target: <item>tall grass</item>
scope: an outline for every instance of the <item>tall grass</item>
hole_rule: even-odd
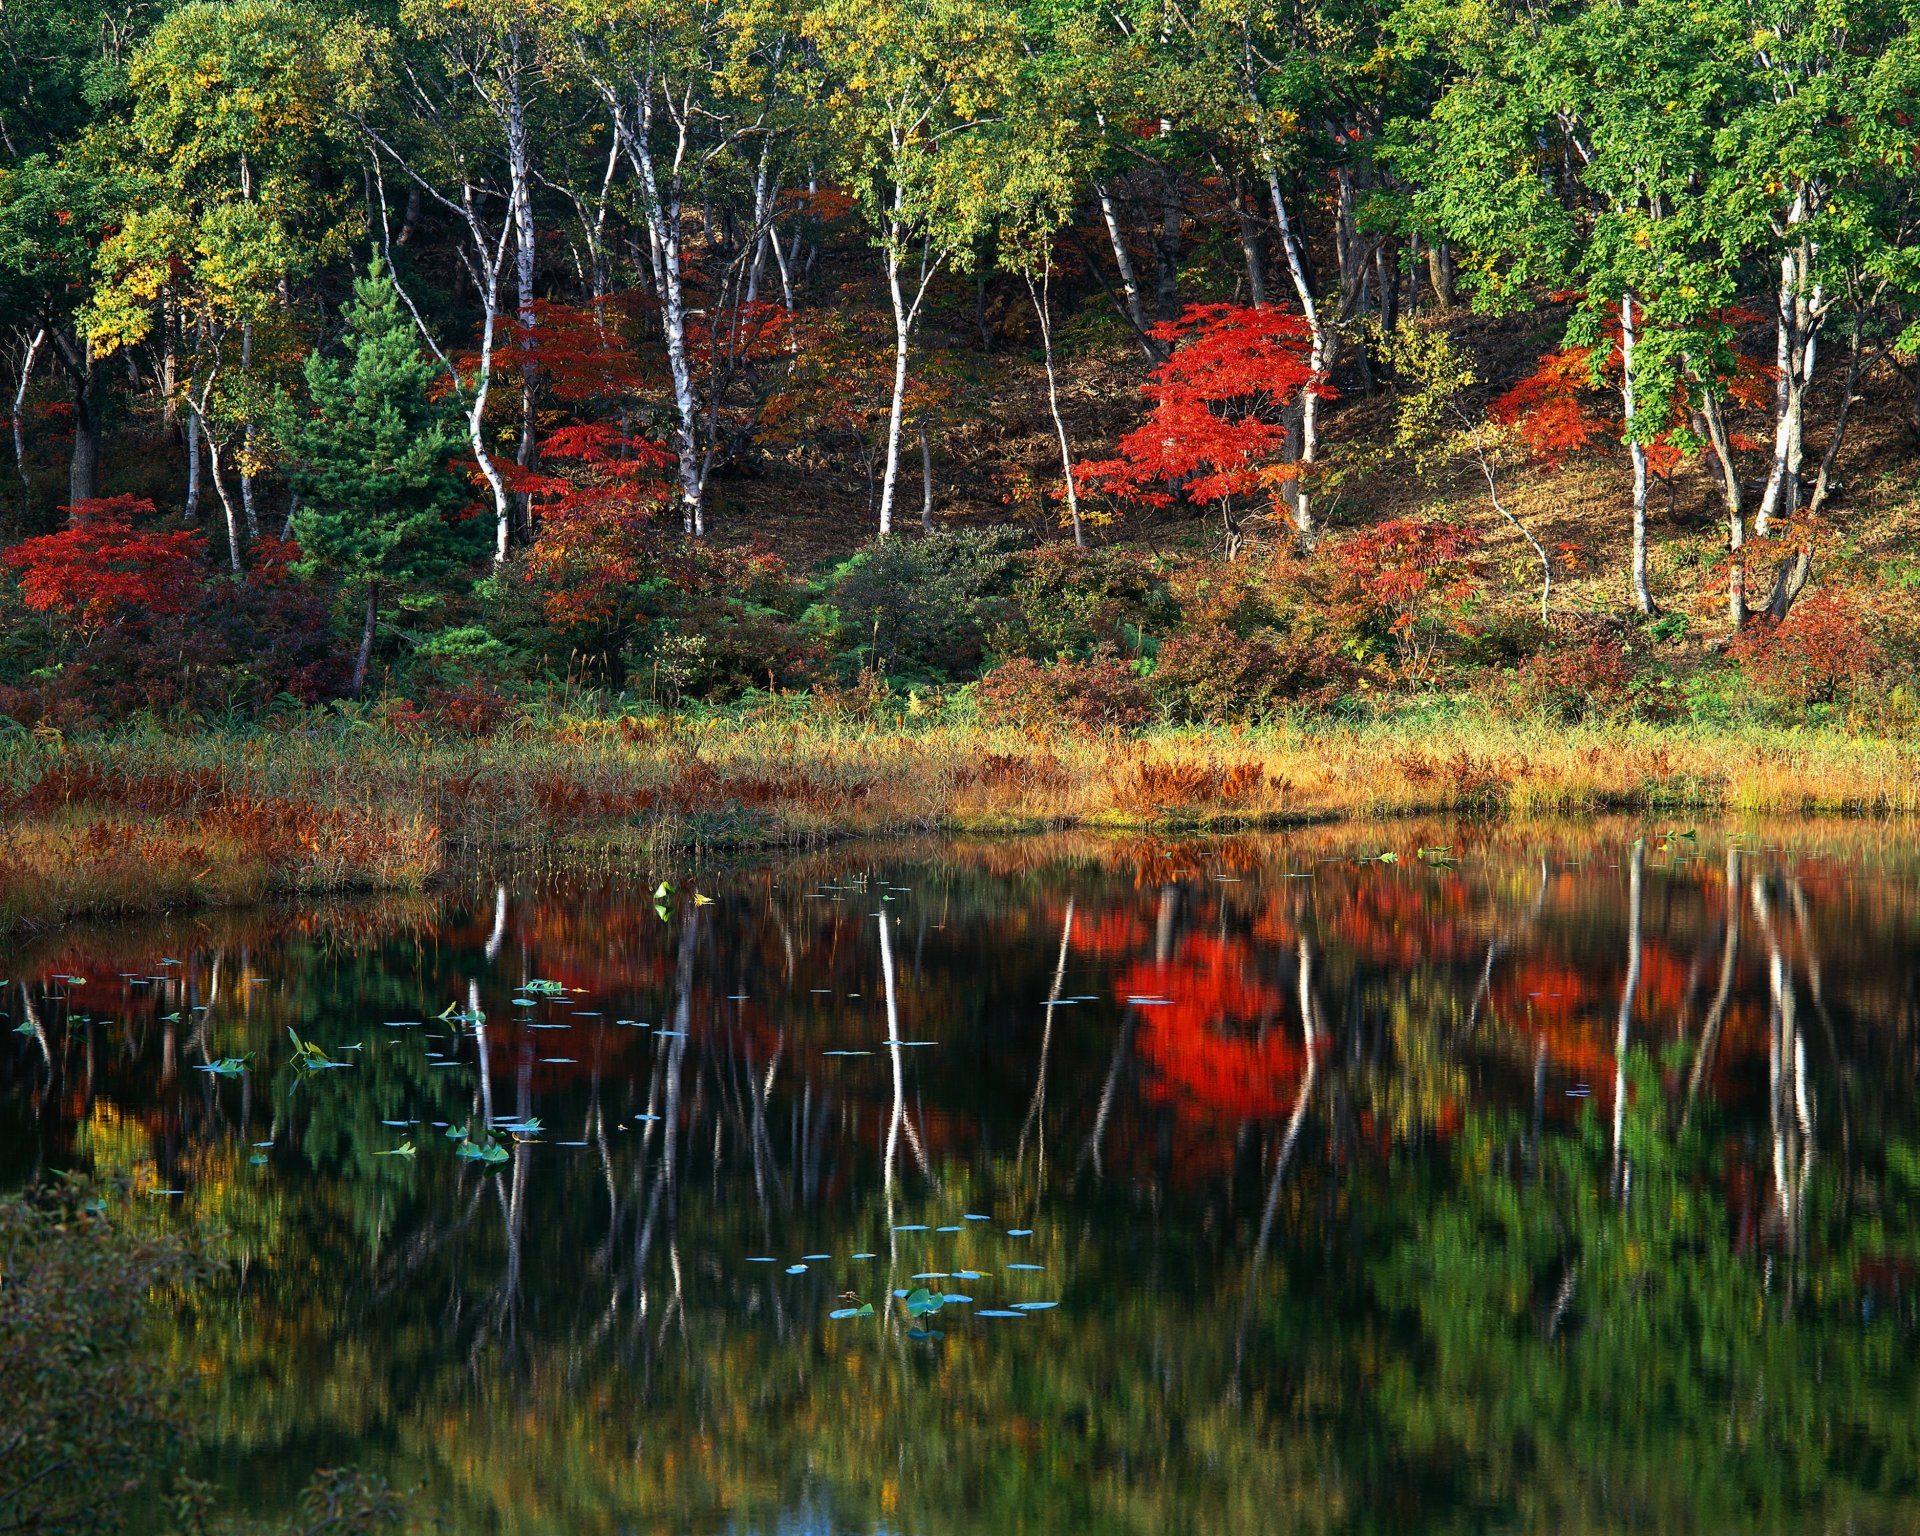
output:
[[[840,836],[923,830],[1020,830],[1072,826],[1146,829],[1255,827],[1433,812],[1578,816],[1610,811],[1903,815],[1920,810],[1920,746],[1843,731],[1558,726],[1491,715],[1407,723],[1313,724],[1107,737],[789,718],[636,721],[586,718],[515,727],[481,741],[392,731],[349,720],[283,731],[123,734],[16,742],[0,754],[0,921],[318,891],[421,885],[435,876],[450,849],[522,848],[574,840],[641,839],[653,844],[800,845]]]

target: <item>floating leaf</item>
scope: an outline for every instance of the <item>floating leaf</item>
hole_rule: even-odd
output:
[[[804,1264],[793,1264],[786,1267],[785,1273],[791,1276],[803,1274],[807,1272],[807,1266]]]
[[[1043,1301],[1039,1302],[1026,1302],[1012,1303],[1011,1305],[1015,1310],[1026,1311],[1035,1311],[1051,1309],[1059,1305],[1058,1301]]]
[[[410,1139],[404,1141],[397,1147],[381,1151],[376,1154],[380,1156],[413,1158],[416,1154],[416,1149]]]
[[[1032,1235],[1032,1229],[1009,1229],[1005,1235],[1014,1238],[1024,1238]]]
[[[1026,1315],[1022,1312],[1000,1309],[983,1309],[975,1313],[975,1317],[1012,1318],[1022,1318]]]

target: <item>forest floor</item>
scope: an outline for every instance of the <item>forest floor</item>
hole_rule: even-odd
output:
[[[1920,745],[1833,729],[1706,730],[1632,725],[1544,727],[1491,712],[1340,726],[1307,723],[1256,729],[1159,731],[1141,736],[1041,735],[899,721],[831,723],[768,709],[751,719],[581,719],[509,730],[484,740],[442,739],[359,725],[175,737],[149,732],[15,744],[0,760],[0,929],[124,911],[171,909],[356,890],[419,889],[439,878],[456,852],[531,853],[562,863],[643,852],[663,859],[725,848],[802,846],[844,837],[935,831],[1006,833],[1070,827],[1181,834],[1442,812],[1497,817],[1637,812],[1661,822],[1708,815],[1901,817],[1920,812]]]

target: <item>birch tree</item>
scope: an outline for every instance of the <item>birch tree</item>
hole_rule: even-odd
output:
[[[934,282],[945,269],[969,269],[1004,196],[1004,172],[988,129],[1003,120],[1018,59],[1015,36],[1005,12],[973,0],[829,0],[806,19],[806,35],[821,59],[821,100],[836,155],[879,249],[893,326],[892,383],[879,506],[879,535],[892,532],[912,344]]]

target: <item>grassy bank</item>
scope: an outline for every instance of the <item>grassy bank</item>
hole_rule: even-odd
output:
[[[419,887],[433,881],[452,851],[555,850],[599,844],[775,846],[921,830],[1004,832],[1068,826],[1171,830],[1246,827],[1439,812],[1561,816],[1636,810],[1764,815],[1906,815],[1920,809],[1920,745],[1835,730],[1706,731],[1638,726],[1551,727],[1521,719],[1456,715],[1345,726],[1298,724],[1243,731],[1164,731],[1138,736],[1063,735],[792,720],[581,719],[520,727],[480,740],[438,738],[342,722],[284,732],[113,735],[19,740],[0,757],[0,924],[328,892]]]

